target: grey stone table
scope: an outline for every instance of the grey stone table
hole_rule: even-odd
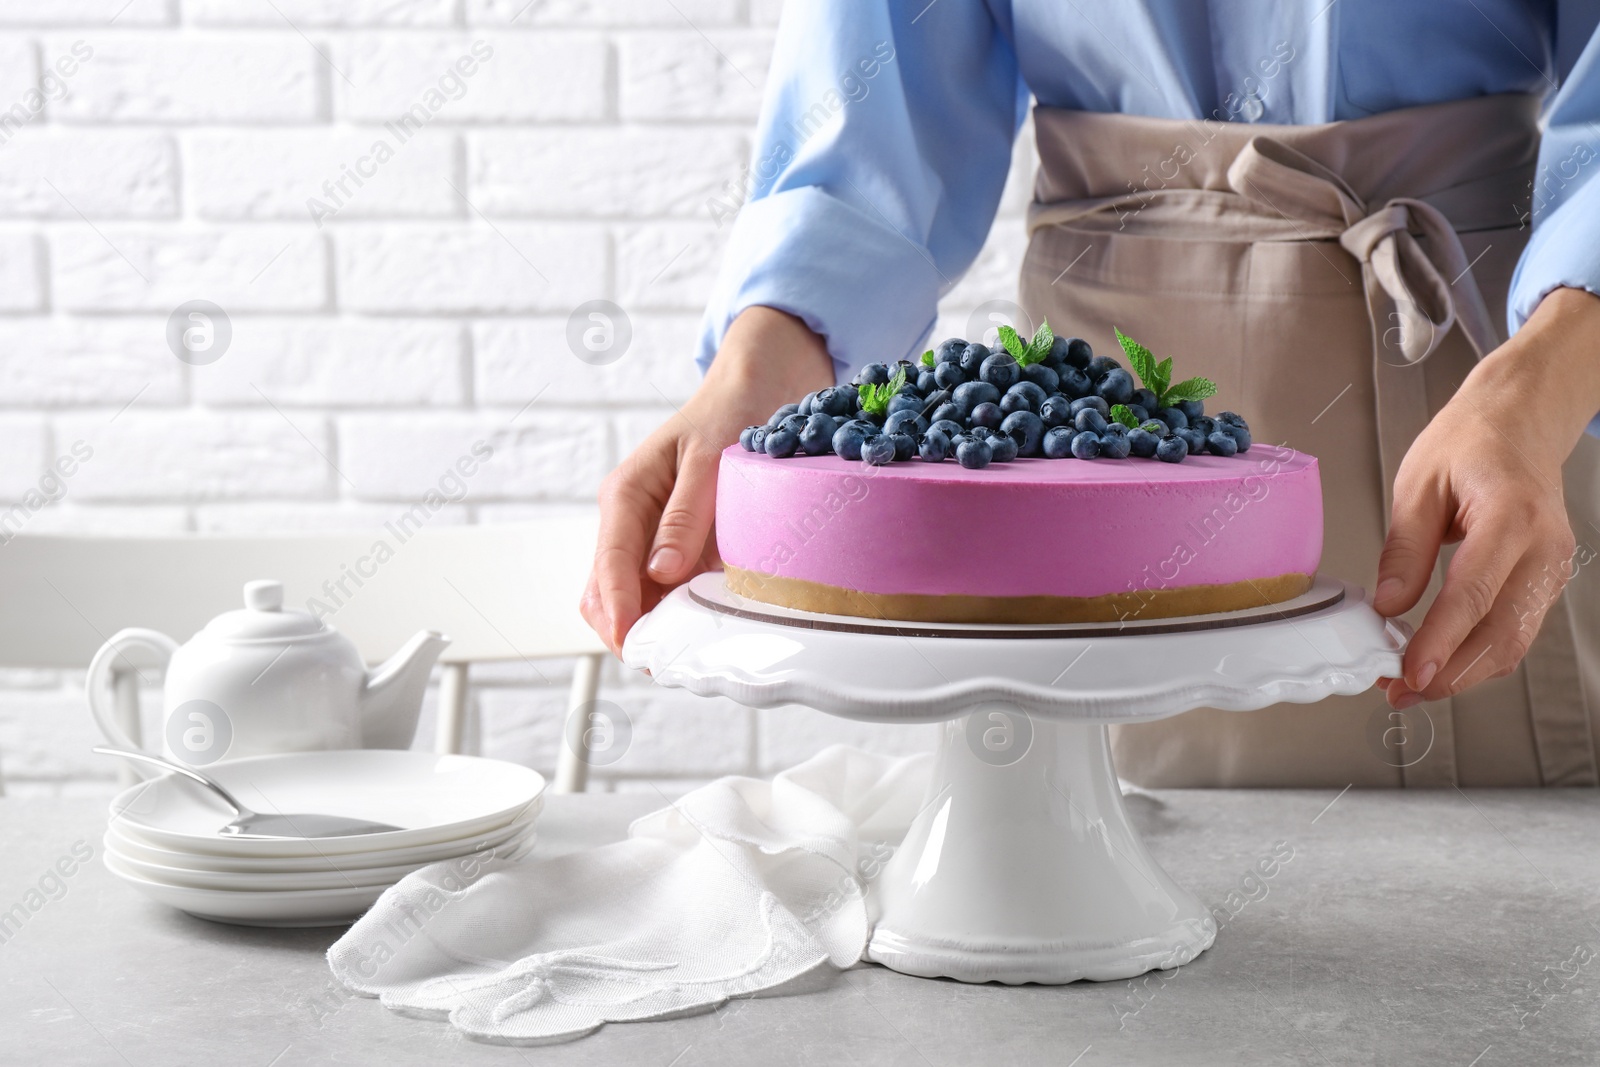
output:
[[[0,1063],[169,1065],[422,1064],[837,1065],[1068,1064],[1427,1064],[1431,1065],[1596,1064],[1600,1058],[1600,795],[1589,791],[1374,793],[1178,791],[1129,798],[1140,830],[1165,868],[1212,906],[1221,928],[1215,947],[1187,966],[1128,982],[1014,988],[912,978],[866,964],[803,996],[734,1001],[716,1012],[673,1021],[614,1025],[575,1043],[537,1048],[494,1047],[464,1040],[443,1024],[400,1017],[332,988],[322,957],[338,930],[270,931],[215,925],[158,906],[115,880],[99,863],[104,806],[90,801],[0,800],[0,912],[30,898],[39,908],[0,928]],[[551,797],[538,848],[563,851],[622,836],[627,820],[655,805],[648,796]],[[73,848],[96,857],[79,866]]]

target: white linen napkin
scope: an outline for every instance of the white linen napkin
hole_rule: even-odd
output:
[[[892,759],[837,745],[768,781],[735,776],[719,779],[632,823],[625,841],[555,858],[453,860],[418,870],[393,887],[327,952],[333,975],[350,989],[403,1014],[446,1019],[471,1038],[499,1043],[540,1044],[580,1037],[609,1022],[665,1018],[715,1009],[730,998],[804,982],[821,968],[847,968],[860,960],[870,933],[864,891],[917,815],[929,780],[931,755]]]

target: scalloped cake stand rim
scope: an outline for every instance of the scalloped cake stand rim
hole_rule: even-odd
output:
[[[673,591],[635,626],[625,642],[623,660],[629,668],[649,670],[656,683],[761,708],[800,703],[842,717],[881,722],[931,722],[956,717],[980,702],[1007,702],[1035,715],[1079,721],[1130,722],[1166,717],[1201,706],[1244,711],[1280,702],[1312,703],[1333,694],[1351,695],[1396,672],[1409,631],[1405,624],[1377,616],[1358,587],[1319,576],[1316,586],[1343,588],[1339,602],[1309,614],[1185,632],[1085,637],[1059,636],[1060,627],[1040,626],[1047,636],[1019,639],[1013,626],[1005,637],[958,637],[842,632],[722,613],[697,602],[688,584]],[[721,576],[715,571],[696,578],[694,589],[702,593]]]

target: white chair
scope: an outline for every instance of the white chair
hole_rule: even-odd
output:
[[[183,642],[219,612],[240,606],[243,582],[271,577],[285,584],[285,604],[302,607],[314,596],[336,610],[330,622],[353,640],[369,664],[380,661],[421,628],[444,631],[453,641],[443,652],[435,749],[458,753],[466,745],[468,666],[478,662],[577,657],[569,697],[566,735],[552,787],[557,792],[583,791],[587,784],[586,722],[573,711],[594,700],[604,646],[583,621],[577,608],[597,532],[594,518],[574,514],[514,524],[415,529],[394,523],[363,533],[250,536],[214,535],[131,536],[17,535],[0,544],[0,667],[83,668],[110,634],[130,625],[157,629]],[[138,677],[126,665],[112,674],[118,719],[130,736],[139,739]]]

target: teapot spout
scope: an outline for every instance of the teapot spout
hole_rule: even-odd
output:
[[[424,631],[418,633],[384,663],[369,673],[362,693],[361,704],[362,739],[364,747],[403,749],[411,747],[419,719],[422,701],[431,669],[450,639],[435,631]]]

